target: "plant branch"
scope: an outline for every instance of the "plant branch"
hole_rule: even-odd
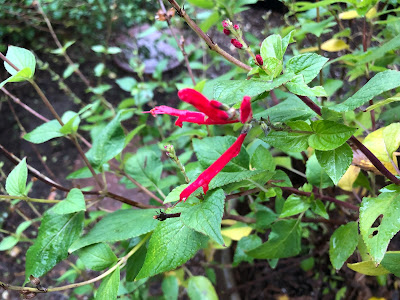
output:
[[[4,195],[0,195],[0,199],[10,199],[10,200],[14,199],[18,199],[23,200],[28,202],[45,203],[57,203],[62,201],[60,200],[53,200],[45,199],[33,198],[26,196],[20,196]]]

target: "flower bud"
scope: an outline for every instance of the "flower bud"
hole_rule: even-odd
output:
[[[239,26],[236,24],[232,27],[236,30],[239,30]]]
[[[236,48],[241,49],[242,49],[243,45],[244,44],[240,43],[237,39],[231,39],[231,44],[235,46]]]
[[[265,136],[268,136],[271,130],[267,125],[265,122],[261,122],[260,125],[261,123],[261,127],[264,132]]]
[[[263,64],[263,60],[261,56],[262,55],[257,54],[259,55],[256,55],[256,61],[259,66],[262,66]]]
[[[229,25],[227,21],[225,20],[223,21],[222,22],[222,26],[225,28],[229,27]]]
[[[225,28],[224,27],[223,32],[224,34],[229,36],[231,33],[229,29]]]

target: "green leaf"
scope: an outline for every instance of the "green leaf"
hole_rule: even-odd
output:
[[[381,265],[386,269],[398,277],[400,277],[400,252],[398,251],[387,251],[382,261],[381,260]]]
[[[252,257],[262,259],[284,258],[297,255],[301,249],[301,229],[298,220],[281,220],[273,224],[271,230],[268,241],[264,243],[256,248],[246,252],[246,253]]]
[[[126,280],[129,281],[134,281],[136,277],[143,265],[147,252],[147,250],[145,246],[141,246],[130,258],[129,256],[127,263],[126,276]]]
[[[300,74],[304,76],[304,81],[306,84],[312,81],[319,73],[322,68],[329,59],[314,53],[304,53],[306,54],[301,54],[293,57],[287,62],[286,67],[286,72],[292,72],[298,75]]]
[[[214,7],[214,3],[213,1],[205,0],[188,0],[188,2],[201,8],[208,9],[209,9]]]
[[[75,188],[72,188],[68,194],[66,199],[56,204],[51,210],[53,213],[58,214],[68,214],[81,211],[85,211],[86,210],[85,201],[83,194],[79,189]]]
[[[0,251],[4,251],[8,250],[12,248],[17,244],[19,240],[16,237],[12,236],[8,236],[4,238],[3,238],[0,243]]]
[[[32,275],[39,278],[53,268],[56,264],[64,259],[68,257],[68,249],[74,241],[78,238],[82,231],[83,227],[84,213],[80,212],[66,215],[59,215],[52,213],[50,209],[44,215],[39,229],[38,236],[35,242],[28,250],[26,256],[26,280],[29,280],[29,276]]]
[[[61,118],[64,124],[65,125],[61,127],[59,131],[63,134],[65,135],[73,133],[76,133],[78,129],[80,123],[80,119],[79,114],[72,111],[68,111],[63,114],[62,118]]]
[[[333,185],[333,183],[329,176],[326,173],[322,168],[317,159],[315,155],[312,155],[308,160],[306,164],[306,176],[309,183],[319,188],[326,188]]]
[[[341,146],[333,150],[323,151],[316,150],[315,152],[317,160],[321,166],[336,185],[347,170],[351,164],[353,159],[353,151],[347,143],[345,143]]]
[[[140,183],[146,187],[150,187],[155,185],[158,186],[162,172],[163,166],[161,162],[160,156],[154,152],[148,149],[142,148],[136,154],[132,156],[126,161],[125,166],[125,171]]]
[[[273,34],[264,39],[261,45],[260,52],[260,53],[264,61],[265,60],[269,57],[272,57],[277,59],[281,61],[283,60],[284,50],[283,51],[282,39],[280,35],[274,34]]]
[[[17,228],[15,234],[19,237],[22,233],[24,231],[32,224],[32,221],[30,220],[26,221],[25,221],[20,224]]]
[[[184,184],[175,188],[168,194],[164,200],[163,204],[167,203],[179,201],[180,197],[179,199],[180,194],[188,185],[189,184]]]
[[[355,250],[358,243],[358,222],[350,222],[337,228],[332,235],[330,241],[329,254],[330,260],[333,266],[337,270],[339,270],[350,256]]]
[[[206,32],[219,21],[220,15],[218,12],[219,11],[215,11],[211,14],[199,24],[200,29],[205,32]],[[209,3],[211,3],[207,0],[202,0]]]
[[[11,82],[19,82],[24,81],[29,79],[31,74],[31,70],[28,68],[24,68],[17,73],[8,78],[2,82],[0,84],[0,88],[2,88],[6,83]]]
[[[305,211],[310,207],[310,201],[304,197],[302,197],[293,194],[288,197],[284,203],[284,205],[281,213],[279,217],[280,218],[285,218],[291,216],[296,215]]]
[[[190,299],[193,300],[218,300],[218,297],[213,285],[212,284],[206,277],[202,276],[193,276],[189,278],[187,291]]]
[[[86,154],[88,159],[94,168],[98,168],[113,158],[117,155],[123,150],[124,146],[125,139],[125,135],[120,123],[123,118],[124,114],[128,113],[128,110],[120,110],[112,121],[107,124],[107,125],[94,140],[92,147]]]
[[[261,245],[263,243],[262,242],[261,238],[256,235],[252,235],[245,237],[241,238],[237,244],[236,250],[234,255],[233,266],[238,266],[241,262],[245,261],[251,263],[253,262],[254,258],[253,258],[245,253],[245,251],[248,251],[253,249]]]
[[[394,38],[387,42],[382,44],[375,48],[368,51],[368,54],[364,56],[361,60],[356,63],[358,64],[365,64],[367,63],[381,58],[384,57],[387,52],[398,49],[400,46],[400,35],[398,35],[394,37]]]
[[[95,45],[91,47],[92,51],[99,53],[105,53],[106,50],[104,46],[102,45]]]
[[[34,54],[30,51],[26,49],[10,45],[7,51],[6,58],[20,70],[19,72],[15,70],[12,66],[5,62],[4,61],[4,66],[7,71],[12,75],[18,75],[14,78],[14,82],[27,80],[32,78],[35,72],[36,61],[35,60]],[[21,79],[17,79],[18,76]]]
[[[128,92],[131,92],[133,88],[137,85],[137,80],[132,77],[124,77],[116,80],[116,82],[121,89]]]
[[[329,216],[326,210],[325,206],[322,201],[318,199],[313,199],[315,200],[311,202],[311,210],[316,214],[321,216],[326,219],[329,219]]]
[[[212,180],[211,181],[209,185],[209,189],[214,189],[220,187],[222,187],[229,184],[238,182],[247,181],[247,180],[251,182],[251,180],[256,178],[258,174],[259,175],[266,179],[265,182],[269,180],[272,177],[273,173],[268,171],[258,170],[253,171],[249,170],[243,170],[245,171],[237,172],[219,172],[216,177]]]
[[[275,169],[275,163],[273,158],[269,150],[262,145],[259,145],[256,149],[251,157],[250,162],[252,169],[274,171]]]
[[[208,236],[223,246],[224,242],[221,233],[221,223],[224,209],[225,197],[224,191],[221,189],[206,194],[204,201],[195,204],[183,203],[178,207],[181,209],[181,214],[180,218],[183,224],[195,230]]]
[[[62,75],[64,79],[68,78],[70,76],[79,68],[79,64],[75,63],[71,65],[67,65],[69,66],[64,70],[63,75]]]
[[[143,266],[136,278],[139,279],[148,277],[167,271],[174,269],[184,263],[195,255],[200,248],[204,247],[208,239],[207,237],[202,234],[195,231],[183,224],[179,218],[171,218],[161,222],[159,222],[150,239],[146,258]]]
[[[294,94],[302,96],[307,96],[311,97],[318,96],[326,97],[327,96],[325,91],[323,87],[322,86],[318,86],[311,88],[306,84],[304,83],[304,79],[303,79],[300,74],[298,78],[297,76],[293,79],[294,80],[285,84],[285,85],[288,90]]]
[[[382,93],[398,87],[400,86],[400,71],[388,70],[379,73],[372,78],[354,94],[354,95],[343,102],[337,105],[330,107],[330,109],[340,112],[351,111],[361,106],[378,95]]]
[[[346,142],[353,134],[357,129],[349,127],[348,126],[331,121],[319,120],[312,123],[314,134],[310,136],[308,141],[310,146],[311,147],[317,150],[321,150],[325,151],[328,150],[332,150],[340,146]]]
[[[270,91],[286,83],[292,79],[296,74],[287,73],[289,74],[284,74],[276,78],[272,81],[266,81],[257,79],[241,80],[221,80],[217,82],[214,86],[213,94],[215,99],[227,105],[232,105],[241,101],[245,95],[252,97],[260,94],[266,91]]]
[[[167,276],[163,279],[161,287],[164,295],[164,299],[167,300],[176,300],[178,299],[179,291],[179,285],[177,277],[173,276]]]
[[[292,121],[286,123],[292,131],[271,131],[267,137],[262,138],[262,140],[275,147],[280,149],[284,151],[293,152],[298,152],[306,150],[308,147],[308,140],[310,136],[313,132],[309,124],[303,121]]]
[[[202,139],[203,140],[195,139],[193,141],[193,147],[197,157],[203,167],[207,168],[219,158],[236,140],[236,138],[231,136],[219,136],[215,137],[210,137]],[[222,171],[229,172],[241,171],[247,169],[248,171],[249,163],[249,157],[243,145],[242,148],[238,156],[234,157],[225,167]]]
[[[347,264],[347,267],[354,271],[358,272],[359,273],[371,276],[376,276],[383,275],[391,273],[381,265],[377,266],[376,265],[373,261],[364,261],[362,262],[351,264]]]
[[[82,262],[88,269],[96,271],[101,271],[109,267],[114,264],[118,260],[116,256],[108,245],[103,243],[100,243],[92,245],[83,248],[77,251],[77,255],[78,255]]]
[[[28,141],[37,144],[43,143],[51,139],[58,137],[64,136],[64,134],[60,132],[61,126],[57,120],[52,120],[50,121],[45,123],[39,126],[32,131],[26,134],[23,138]]]
[[[6,185],[5,187],[8,194],[12,196],[25,196],[26,194],[26,184],[28,171],[26,162],[26,158],[23,158],[13,170],[11,171],[6,180]]]
[[[400,221],[399,217],[400,211],[400,196],[396,193],[383,193],[375,198],[363,198],[363,199],[360,209],[360,231],[364,241],[370,254],[376,263],[380,263],[384,256],[389,243],[392,238],[400,229]],[[381,215],[383,215],[379,225],[375,228],[374,225],[375,221],[379,220]]]
[[[400,123],[393,123],[383,129],[383,137],[386,149],[390,158],[394,157],[393,156],[393,152],[397,151],[400,145]]]
[[[85,246],[101,242],[112,242],[124,240],[142,235],[151,231],[156,227],[158,221],[152,218],[157,212],[153,209],[128,209],[124,210],[118,210],[109,214],[99,221],[89,233],[79,239],[70,247],[69,251],[73,252]]]
[[[96,293],[95,300],[112,300],[117,299],[119,286],[120,284],[120,269],[118,266],[112,273],[103,279]]]
[[[119,47],[115,47],[116,46],[112,47],[108,47],[106,53],[107,54],[112,54],[110,55],[121,53],[122,51]]]

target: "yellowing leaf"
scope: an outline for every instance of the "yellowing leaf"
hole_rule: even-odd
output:
[[[389,157],[392,157],[394,151],[395,151],[399,148],[400,144],[400,123],[392,123],[392,124],[384,128],[383,133],[383,137],[387,152],[388,152]]]
[[[365,15],[367,19],[371,19],[375,17],[377,13],[377,11],[376,7],[372,7],[366,14],[367,15]]]
[[[347,44],[342,40],[333,38],[334,39],[331,39],[322,43],[321,48],[322,50],[330,52],[335,52],[347,49],[349,48],[349,45]]]
[[[231,245],[232,243],[232,239],[228,237],[223,235],[223,231],[222,234],[222,236],[224,243],[225,246],[221,245],[214,241],[213,240],[211,245],[213,248],[214,249],[218,250],[225,249]]]
[[[361,168],[351,165],[350,166],[346,172],[339,181],[338,184],[338,186],[342,189],[346,191],[352,191],[353,184],[358,176],[359,173]]]
[[[318,51],[318,47],[310,47],[308,48],[304,48],[299,51],[299,53],[315,52]]]
[[[381,265],[377,266],[376,266],[374,261],[364,261],[362,262],[351,264],[347,264],[348,267],[354,271],[358,272],[359,273],[371,276],[376,276],[383,275],[391,273]]]
[[[251,227],[245,226],[243,227],[230,228],[221,230],[222,235],[236,241],[238,241],[242,238],[249,235],[251,233],[252,229]]]
[[[343,20],[353,19],[356,18],[360,17],[360,16],[357,12],[356,10],[351,10],[349,11],[343,12],[339,14],[339,18]]]
[[[386,298],[382,297],[378,298],[376,297],[372,297],[367,300],[386,300]]]
[[[236,224],[237,222],[236,220],[226,219],[225,219],[221,221],[221,225],[231,225],[229,226]]]

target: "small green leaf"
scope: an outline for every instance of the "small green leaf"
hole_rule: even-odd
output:
[[[79,64],[75,63],[76,64],[68,65],[68,67],[64,70],[63,74],[63,78],[65,79],[72,75],[79,67]]]
[[[161,222],[159,222],[150,239],[146,258],[142,268],[136,278],[139,279],[148,277],[167,271],[174,269],[184,263],[195,255],[199,249],[205,246],[208,238],[202,234],[195,231],[184,225],[179,218],[171,218]]]
[[[115,47],[116,46],[112,47],[108,47],[106,53],[108,54],[112,54],[110,55],[121,53],[122,51],[119,47]]]
[[[124,77],[116,80],[116,82],[121,89],[127,92],[131,92],[133,88],[137,85],[137,80],[132,77]]]
[[[74,241],[78,238],[82,231],[83,227],[84,213],[80,212],[66,215],[59,215],[52,213],[50,209],[44,214],[41,225],[39,229],[38,236],[35,242],[28,250],[26,256],[26,280],[29,280],[29,276],[32,275],[39,278],[50,270],[59,262],[68,256],[68,249]]]
[[[283,59],[284,52],[282,44],[282,39],[280,35],[274,34],[273,34],[264,39],[261,45],[260,52],[263,59],[265,61],[268,57],[272,57],[282,61]]]
[[[392,238],[400,229],[400,220],[398,216],[400,215],[400,196],[396,193],[383,193],[375,198],[370,198],[364,197],[360,209],[360,231],[364,241],[370,254],[376,263],[380,263],[384,256],[389,243]],[[380,224],[376,227],[374,227],[374,223],[380,220]],[[379,217],[383,215],[382,219]]]
[[[163,279],[161,287],[164,295],[164,299],[167,300],[176,300],[178,299],[179,291],[179,285],[177,277],[173,276],[167,276]]]
[[[329,216],[326,210],[325,206],[322,201],[318,199],[313,199],[315,200],[311,202],[311,210],[316,214],[321,216],[326,219],[329,219]]]
[[[379,73],[372,78],[363,86],[351,97],[339,104],[330,108],[339,112],[351,111],[361,106],[368,101],[372,99],[376,96],[386,91],[396,88],[400,86],[400,71],[388,70]]]
[[[5,69],[12,75],[16,75],[19,77],[21,77],[20,80],[14,80],[19,81],[27,80],[32,78],[35,72],[36,61],[33,53],[26,49],[14,46],[9,46],[7,51],[6,58],[20,70],[19,72],[15,70],[12,66],[5,62],[4,63]],[[18,73],[23,72],[24,73]]]
[[[182,223],[194,230],[195,230],[208,236],[223,246],[224,242],[221,233],[221,223],[224,209],[225,197],[224,191],[221,189],[206,194],[204,201],[194,204],[184,203],[179,206],[181,210],[181,216],[180,216]]]
[[[250,256],[256,258],[263,259],[284,258],[294,256],[300,252],[301,248],[301,229],[299,225],[299,221],[290,219],[292,220],[281,220],[273,224],[271,230],[268,241],[264,243],[256,248],[246,252]]]
[[[336,186],[341,178],[345,173],[351,164],[353,159],[353,152],[348,144],[345,143],[341,146],[333,150],[323,151],[316,150],[315,152],[317,160],[321,166],[333,181]]]
[[[102,45],[95,45],[91,47],[92,51],[99,53],[105,53],[106,50],[104,46]]]
[[[120,269],[118,266],[112,273],[103,279],[96,293],[95,300],[112,300],[117,299],[119,286],[120,284]]]
[[[60,132],[61,126],[57,120],[52,120],[50,121],[45,123],[39,126],[32,131],[24,135],[24,139],[30,142],[37,144],[43,143],[51,139],[58,137],[64,136],[64,134]]]
[[[315,155],[312,155],[308,160],[306,164],[306,176],[309,183],[313,185],[323,189],[333,185],[333,183],[329,176],[326,173],[322,168],[317,159]]]
[[[96,271],[101,271],[109,267],[113,264],[118,260],[116,256],[108,245],[103,243],[99,243],[97,244],[91,245],[83,248],[77,251],[77,254],[83,263],[88,269]]]
[[[51,210],[53,213],[58,214],[68,214],[80,211],[84,211],[86,210],[85,201],[83,194],[79,189],[75,188],[72,188],[68,194],[66,199],[56,204]]]
[[[32,221],[30,220],[26,221],[25,221],[20,224],[17,228],[15,234],[18,236],[20,236],[24,230],[25,231],[32,223]]]
[[[214,6],[214,2],[207,0],[188,0],[188,2],[201,8],[208,9],[213,8]]]
[[[356,128],[352,128],[345,125],[330,121],[323,120],[319,120],[312,123],[312,127],[315,133],[308,138],[309,146],[317,150],[321,150],[325,151],[328,150],[332,150],[340,146],[346,142],[353,134],[356,130]]]
[[[0,243],[0,251],[4,251],[8,250],[12,248],[17,244],[19,240],[16,237],[12,236],[8,236],[4,238],[3,238]]]
[[[325,97],[327,96],[326,92],[322,86],[316,86],[312,88],[311,88],[305,84],[305,83],[298,80],[295,81],[297,82],[289,82],[285,85],[288,90],[294,94],[302,96],[315,97],[313,96]]]
[[[248,251],[253,249],[261,245],[263,243],[262,242],[261,238],[256,235],[249,235],[251,236],[244,237],[240,239],[237,245],[234,256],[233,266],[238,266],[241,262],[245,261],[251,263],[253,262],[254,258],[253,258],[245,253],[245,251]]]
[[[26,194],[26,184],[28,171],[26,161],[26,157],[19,162],[19,164],[11,171],[6,180],[6,185],[5,187],[8,194],[12,196],[25,196]]]
[[[350,256],[355,250],[358,243],[358,222],[350,222],[337,228],[332,235],[330,241],[329,254],[330,260],[333,266],[337,270],[339,270]]]
[[[156,213],[155,209],[143,209],[139,210],[129,209],[124,210],[119,210],[107,215],[94,226],[94,228],[89,231],[89,233],[79,239],[70,247],[69,251],[73,252],[85,246],[101,242],[113,242],[133,238],[152,231],[157,225],[158,221],[153,219],[153,217]]]
[[[79,114],[72,111],[68,111],[63,114],[62,118],[61,118],[64,124],[60,130],[59,130],[62,134],[67,135],[67,134],[76,133],[78,129],[80,123],[80,119]]]
[[[287,62],[286,67],[286,72],[292,72],[298,75],[300,74],[304,76],[304,81],[306,84],[312,81],[319,73],[322,68],[329,59],[314,53],[304,53],[306,54],[301,54],[293,57]]]
[[[213,285],[212,284],[206,277],[202,276],[193,276],[189,278],[187,291],[189,296],[191,300],[218,300],[218,297]]]
[[[184,184],[175,188],[168,194],[164,200],[164,204],[167,203],[179,201],[180,197],[179,199],[180,194],[188,185],[189,184]]]
[[[275,163],[273,158],[269,150],[262,145],[259,145],[256,149],[251,157],[250,162],[250,164],[253,169],[260,170],[274,171],[275,169]]]
[[[281,218],[285,218],[291,216],[296,215],[305,211],[310,207],[310,201],[304,197],[303,197],[293,194],[288,197],[284,203],[284,205],[281,213],[279,217]]]

